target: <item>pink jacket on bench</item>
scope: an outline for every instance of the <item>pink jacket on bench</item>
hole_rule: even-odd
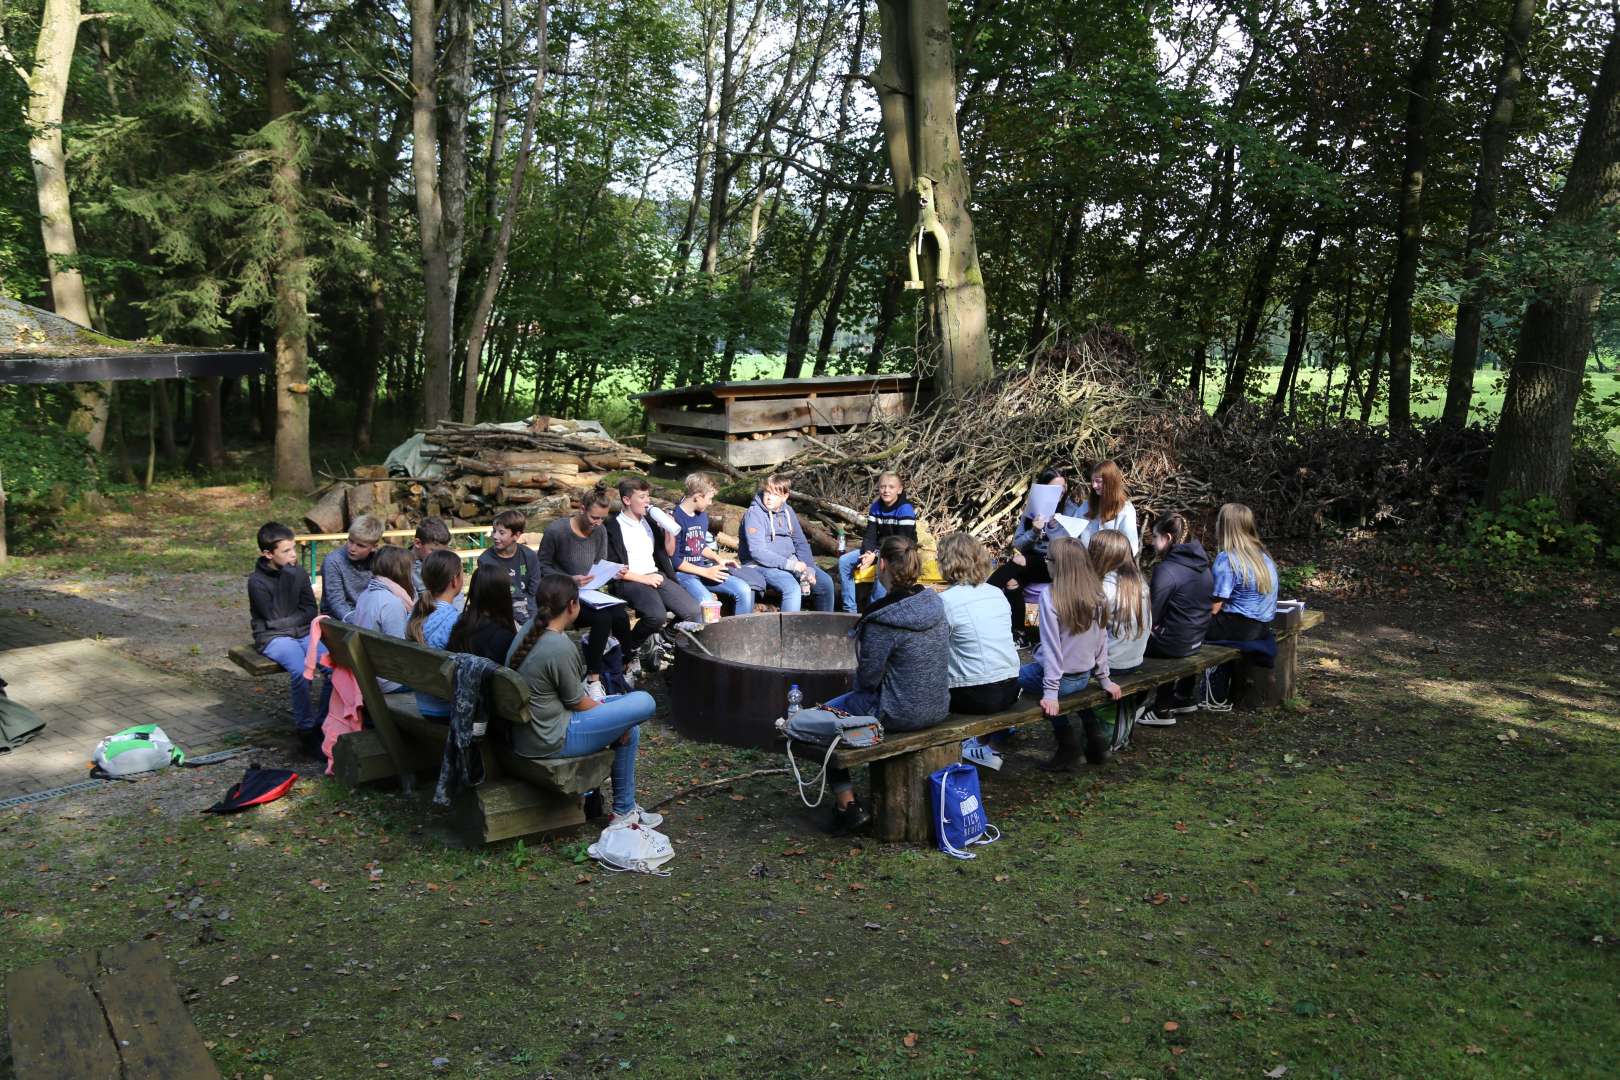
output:
[[[332,754],[335,743],[340,736],[362,730],[364,720],[364,708],[360,687],[352,671],[338,665],[327,653],[325,657],[319,657],[321,625],[330,616],[320,615],[311,623],[304,676],[312,681],[319,660],[323,659],[330,670],[332,693],[327,715],[322,724],[323,737],[321,749],[327,760],[325,775],[333,775]]]

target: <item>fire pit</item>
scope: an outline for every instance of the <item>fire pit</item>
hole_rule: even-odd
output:
[[[779,744],[773,722],[785,713],[789,685],[798,684],[808,707],[851,689],[855,664],[854,642],[845,635],[857,620],[855,615],[814,612],[783,613],[774,613],[725,618],[695,634],[703,649],[683,638],[678,641],[670,683],[672,716],[675,727],[689,738],[743,747],[776,748]]]

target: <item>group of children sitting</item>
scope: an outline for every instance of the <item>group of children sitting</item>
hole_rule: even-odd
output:
[[[311,623],[318,614],[448,651],[478,654],[516,670],[530,685],[530,722],[512,733],[514,752],[535,758],[577,756],[615,747],[613,826],[662,821],[635,804],[636,731],[655,711],[652,697],[632,688],[644,646],[670,623],[700,622],[703,602],[725,595],[739,615],[748,614],[767,587],[780,593],[781,611],[832,610],[834,583],[814,562],[802,525],[788,503],[790,480],[778,473],[767,478],[742,520],[736,559],[720,552],[707,513],[718,488],[709,476],[694,472],[672,514],[653,508],[649,482],[634,476],[618,483],[619,510],[603,485],[584,494],[577,514],[547,524],[536,551],[519,542],[526,521],[516,510],[499,514],[464,594],[462,562],[442,521],[428,517],[418,526],[411,549],[381,545],[383,525],[371,516],[355,519],[345,543],[323,560],[319,612],[288,527],[271,521],[259,530],[260,559],[247,584],[256,646],[289,672],[295,726],[306,748],[318,749],[327,696],[313,706],[304,673]],[[1095,681],[1116,701],[1123,693],[1113,677],[1133,671],[1147,657],[1185,657],[1209,641],[1250,641],[1264,636],[1276,610],[1277,574],[1247,507],[1228,503],[1218,512],[1213,563],[1180,514],[1160,516],[1148,535],[1156,558],[1150,582],[1138,566],[1137,516],[1117,465],[1101,461],[1086,472],[1087,494],[1051,515],[1021,515],[1009,558],[998,567],[986,547],[964,531],[945,536],[938,545],[940,592],[923,586],[916,514],[897,474],[882,475],[860,547],[839,557],[840,599],[853,612],[855,571],[876,564],[872,598],[851,632],[858,647],[854,689],[826,704],[879,719],[891,731],[926,729],[954,713],[989,714],[1007,710],[1023,692],[1036,697],[1053,726],[1058,749],[1046,768],[1065,771],[1106,754],[1108,738],[1094,711],[1080,714],[1085,744],[1058,702]],[[1198,707],[1187,678],[1132,713],[1140,724],[1167,725]],[[834,770],[835,829],[854,833],[871,821],[847,774]],[[1039,644],[1030,663],[1020,663],[1027,587],[1036,586]],[[964,757],[995,769],[1001,765],[995,738],[965,743]],[[581,593],[602,563],[619,564],[608,595]],[[449,703],[417,693],[422,715],[448,716]],[[1066,473],[1054,467],[1036,481],[1069,489]],[[610,673],[607,660],[616,644],[627,663]]]

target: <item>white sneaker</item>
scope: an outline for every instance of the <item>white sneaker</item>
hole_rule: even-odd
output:
[[[1148,710],[1140,715],[1135,722],[1139,725],[1148,726],[1174,726],[1177,722],[1176,718],[1168,713],[1161,715],[1152,710]]]
[[[607,701],[607,694],[603,682],[599,679],[587,679],[584,684],[586,695],[592,700],[599,703]]]
[[[644,810],[637,805],[631,811],[624,814],[614,814],[606,828],[610,830],[636,826],[643,826],[649,828],[655,828],[662,823],[664,819],[663,815]]]
[[[675,629],[689,633],[696,633],[704,629],[705,624],[700,622],[686,621],[680,621],[675,624]]]
[[[976,738],[970,738],[963,743],[961,756],[963,760],[980,766],[999,771],[1003,765],[1003,758],[990,747]]]

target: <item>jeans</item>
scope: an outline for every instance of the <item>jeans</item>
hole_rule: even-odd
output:
[[[655,700],[646,692],[637,690],[627,694],[610,697],[593,709],[571,713],[563,745],[552,757],[564,758],[585,756],[612,746],[615,754],[611,774],[613,788],[613,813],[628,814],[636,805],[635,781],[637,752],[639,745],[639,725],[652,717],[656,708]],[[614,745],[627,731],[630,737],[625,746]]]
[[[784,570],[759,566],[759,570],[769,585],[778,589],[782,593],[781,612],[797,612],[801,609],[804,598],[798,576]],[[833,611],[834,586],[831,577],[818,567],[813,567],[814,577],[809,599],[812,611]]]
[[[876,716],[879,705],[879,696],[876,692],[854,689],[826,701],[825,705],[858,716]],[[830,789],[836,794],[840,792],[853,790],[852,776],[849,770],[829,765],[827,769],[827,776]]]
[[[266,642],[260,649],[261,653],[274,661],[289,673],[289,687],[295,730],[302,733],[320,727],[328,710],[331,692],[331,679],[325,679],[318,707],[312,714],[308,681],[303,677],[309,640],[307,634],[299,638],[278,637]],[[326,657],[326,649],[322,645],[318,651],[318,658]]]
[[[715,583],[694,574],[681,572],[676,574],[676,581],[700,603],[714,594],[730,595],[734,600],[734,615],[748,615],[753,611],[754,601],[752,589],[739,578],[733,576],[721,583]]]
[[[857,613],[856,586],[854,580],[854,574],[862,555],[858,549],[846,553],[839,557],[838,572],[841,589],[842,610],[852,613]],[[870,600],[874,602],[887,594],[881,580],[874,576]]]
[[[1019,684],[1023,690],[1037,696],[1044,697],[1044,665],[1038,661],[1033,661],[1022,666],[1019,673]],[[1059,698],[1077,693],[1089,685],[1090,671],[1078,674],[1063,674],[1058,691]],[[1049,717],[1055,734],[1071,730],[1072,725],[1067,715],[1061,713],[1057,716]]]

